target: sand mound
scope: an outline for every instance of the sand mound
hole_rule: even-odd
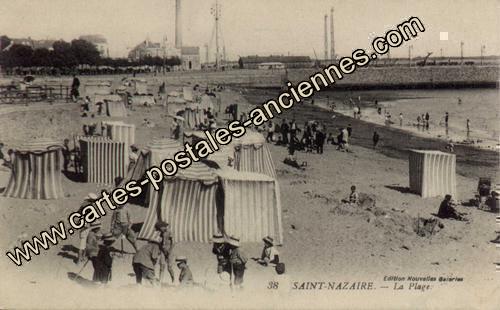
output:
[[[390,235],[397,239],[402,239],[410,235],[415,234],[422,237],[430,237],[439,232],[444,226],[437,218],[423,218],[419,217],[415,218],[408,214],[403,210],[393,209],[389,210],[376,206],[376,198],[371,194],[360,193],[359,205],[352,205],[338,201],[332,197],[315,193],[307,190],[304,194],[310,199],[319,200],[326,204],[333,205],[328,212],[342,216],[353,216],[360,217],[362,221],[368,223],[373,227],[381,231],[385,235]]]
[[[435,234],[443,228],[444,228],[444,226],[441,221],[435,218],[418,218],[414,220],[413,227],[414,232],[419,236],[424,237],[429,237]]]

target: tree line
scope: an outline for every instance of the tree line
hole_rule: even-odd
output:
[[[131,61],[126,58],[113,58],[101,57],[95,45],[85,40],[75,39],[70,42],[66,42],[62,40],[55,41],[52,45],[52,49],[44,48],[33,48],[29,45],[17,44],[12,44],[11,39],[6,36],[0,36],[0,65],[8,71],[17,68],[28,68],[39,67],[57,69],[61,72],[73,72],[85,70],[97,70],[103,66],[115,69],[146,66],[161,67],[170,67],[182,64],[181,60],[177,57],[164,58],[147,56],[137,61]]]

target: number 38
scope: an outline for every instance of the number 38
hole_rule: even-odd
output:
[[[275,281],[272,281],[268,283],[267,289],[278,289],[279,285],[279,283]]]

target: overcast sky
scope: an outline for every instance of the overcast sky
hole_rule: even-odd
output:
[[[331,5],[335,8],[334,16],[336,53],[342,55],[349,54],[353,49],[368,47],[372,37],[381,34],[411,16],[418,16],[426,27],[426,32],[421,35],[421,39],[412,43],[414,56],[424,55],[428,50],[438,56],[442,47],[444,55],[460,56],[460,41],[465,41],[464,52],[466,56],[479,55],[482,44],[486,45],[486,54],[500,54],[500,24],[499,20],[500,0],[376,0],[218,0],[222,7],[221,27],[228,57],[234,59],[238,56],[258,54],[262,55],[275,54],[307,55],[322,58],[324,53],[323,42],[324,15],[329,13]],[[175,0],[0,0],[0,33],[13,37],[31,37],[35,39],[45,38],[70,40],[83,34],[102,34],[107,38],[112,56],[125,56],[128,50],[147,37],[156,42],[166,35],[174,43]],[[216,0],[183,0],[182,7],[184,45],[202,46],[209,43],[214,23],[210,8]],[[393,57],[408,57],[407,45],[391,51]],[[440,32],[448,32],[448,41],[440,41]]]

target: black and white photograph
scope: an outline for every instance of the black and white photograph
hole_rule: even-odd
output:
[[[0,309],[500,309],[500,0],[253,0],[0,0],[0,293]]]

